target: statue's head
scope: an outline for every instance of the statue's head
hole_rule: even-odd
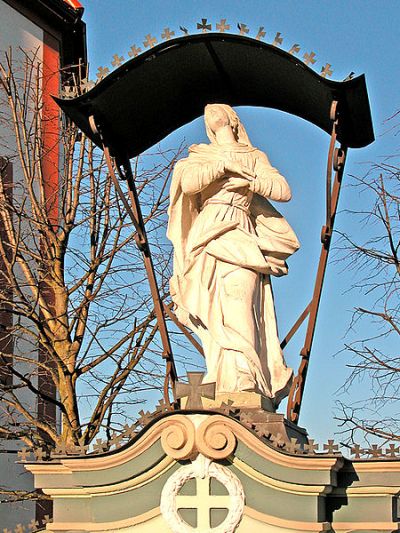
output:
[[[251,144],[246,132],[236,112],[231,106],[224,104],[217,103],[215,104],[207,104],[205,107],[204,116],[207,135],[213,145],[216,143],[216,136],[215,134],[218,129],[229,125],[232,129],[235,138],[237,142],[251,146]]]

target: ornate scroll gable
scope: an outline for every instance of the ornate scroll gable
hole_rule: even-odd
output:
[[[308,531],[363,532],[391,532],[399,529],[393,509],[400,491],[400,460],[395,458],[349,461],[337,451],[333,442],[327,442],[325,451],[319,451],[312,440],[302,444],[292,439],[288,441],[273,433],[269,440],[256,434],[257,424],[251,421],[242,422],[232,416],[203,411],[161,413],[126,445],[114,451],[80,457],[61,457],[49,462],[26,463],[26,468],[34,474],[36,486],[54,499],[55,518],[51,531],[57,533],[72,531],[130,532],[133,525],[138,533],[172,530],[177,532],[207,531],[211,533],[246,532],[269,533],[273,531],[300,533]],[[200,514],[202,529],[195,525]]]

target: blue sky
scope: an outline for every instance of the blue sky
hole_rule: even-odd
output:
[[[317,62],[313,67],[318,73],[326,63],[332,64],[333,75],[331,79],[341,81],[352,71],[366,75],[376,139],[375,143],[366,148],[350,151],[346,166],[346,175],[363,173],[368,167],[368,163],[395,150],[395,142],[385,133],[388,128],[384,121],[399,108],[398,26],[400,5],[397,0],[374,1],[348,0],[305,0],[301,1],[223,0],[142,0],[83,0],[87,27],[89,60],[92,79],[99,66],[111,67],[112,55],[117,54],[127,59],[131,44],[142,47],[145,36],[150,33],[160,41],[162,32],[166,26],[181,36],[179,26],[184,26],[192,33],[197,33],[196,23],[206,17],[213,28],[222,19],[227,19],[233,33],[237,33],[236,23],[245,23],[250,29],[248,36],[255,36],[261,25],[266,33],[265,41],[271,44],[278,31],[283,38],[282,49],[287,50],[297,42],[301,48],[299,55],[315,51]],[[292,188],[293,200],[289,204],[278,207],[287,217],[300,238],[303,247],[290,261],[289,277],[277,280],[274,286],[280,331],[283,336],[311,298],[312,290],[320,246],[319,237],[324,215],[324,195],[326,160],[329,136],[301,119],[274,110],[264,109],[239,108],[238,112],[254,145],[266,152],[272,162],[287,178]],[[345,337],[353,306],[361,303],[361,296],[347,290],[354,274],[344,271],[343,264],[331,264],[328,268],[316,333],[300,423],[307,428],[311,436],[321,441],[332,436],[336,430],[333,411],[337,393],[347,374],[345,356],[334,356],[352,336]],[[198,119],[169,136],[164,145],[177,147],[183,139],[188,145],[206,140],[202,119]],[[303,337],[300,331],[300,338],[285,351],[288,364],[297,369]],[[339,209],[350,207],[357,199],[351,189],[344,187]],[[342,228],[351,222],[343,215],[338,215],[338,226]]]

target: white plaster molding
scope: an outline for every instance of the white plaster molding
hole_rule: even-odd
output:
[[[195,531],[199,533],[234,533],[243,515],[245,499],[243,488],[238,478],[227,468],[211,461],[200,454],[195,461],[188,465],[183,466],[170,477],[162,489],[160,509],[162,514],[168,525],[174,533],[191,533]],[[230,496],[207,496],[217,504],[217,498],[227,502],[228,513],[224,521],[218,526],[214,528],[204,527],[204,525],[194,528],[188,524],[179,516],[177,504],[177,495],[182,486],[190,479],[198,479],[207,480],[207,478],[214,478],[225,486]],[[207,502],[205,505],[208,509],[213,508],[212,502],[208,507]],[[189,496],[188,498],[196,498],[196,496]]]

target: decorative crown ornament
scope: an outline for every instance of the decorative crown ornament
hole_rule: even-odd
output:
[[[264,40],[267,34],[264,26],[260,26],[255,30],[254,37],[251,36],[251,30],[249,26],[243,22],[239,22],[235,25],[228,22],[226,18],[220,20],[215,26],[215,30],[207,18],[202,18],[201,21],[196,23],[196,31],[202,33],[206,33],[214,31],[220,33],[232,32],[235,27],[238,33],[256,40]],[[97,68],[96,77],[96,82],[84,80],[80,87],[80,92],[74,87],[67,86],[62,89],[61,94],[62,98],[73,98],[89,90],[98,82],[107,76],[110,72],[110,68],[101,66]],[[129,58],[134,58],[141,54],[142,52],[152,48],[159,42],[151,33],[147,33],[143,42],[143,48],[138,47],[134,43],[128,52]],[[303,61],[307,66],[312,67],[317,61],[315,52],[306,52],[303,56]],[[160,37],[160,41],[168,41],[176,36],[176,32],[168,27],[163,29]],[[333,76],[332,64],[326,63],[321,69],[319,75],[324,78]],[[118,54],[114,54],[111,63],[112,68],[117,68],[125,62],[125,58]],[[271,43],[273,46],[280,47],[283,43],[283,38],[281,32],[277,32],[274,37]],[[288,51],[289,54],[299,54],[301,48],[299,44],[295,42]],[[189,35],[189,30],[183,26],[179,26],[179,30],[186,36]]]

